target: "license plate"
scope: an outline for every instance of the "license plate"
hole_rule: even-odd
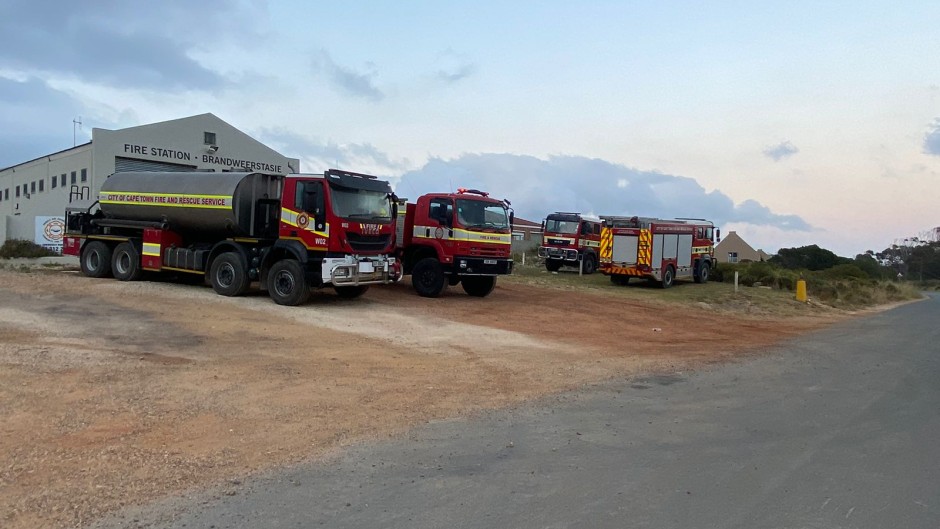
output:
[[[359,273],[374,273],[374,266],[371,261],[359,262]]]
[[[493,259],[485,259],[484,262],[485,265],[495,265],[497,264],[497,260]]]

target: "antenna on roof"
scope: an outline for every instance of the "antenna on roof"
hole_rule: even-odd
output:
[[[77,119],[73,119],[73,147],[77,146],[76,125],[80,131],[82,124],[81,117],[80,115]]]

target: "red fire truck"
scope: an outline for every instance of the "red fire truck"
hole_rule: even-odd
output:
[[[640,277],[659,282],[662,288],[670,288],[677,278],[693,278],[696,283],[705,283],[714,264],[714,243],[720,240],[720,231],[715,228],[712,222],[702,219],[664,219],[637,217],[602,216],[604,222],[600,246],[600,271],[609,277],[614,284],[626,285],[631,277]]]
[[[413,287],[421,297],[438,297],[447,286],[461,284],[465,292],[472,296],[485,297],[494,289],[498,275],[510,274],[512,270],[511,246],[513,213],[508,201],[491,198],[484,192],[460,188],[457,193],[421,195],[415,203],[400,202],[396,237],[399,257],[403,265],[405,274],[411,274]]]
[[[602,222],[600,218],[574,213],[557,212],[548,215],[543,223],[543,243],[538,250],[538,256],[544,259],[547,270],[553,272],[559,270],[561,266],[582,267],[583,274],[591,274],[597,269],[598,261],[598,251],[600,244]]]
[[[309,298],[311,288],[332,286],[339,296],[351,298],[363,294],[371,284],[389,283],[401,279],[401,264],[388,255],[393,251],[394,200],[389,184],[372,176],[331,169],[322,174],[285,176],[259,173],[157,172],[125,172],[112,174],[102,186],[96,202],[78,201],[67,207],[64,253],[79,256],[83,274],[93,277],[113,276],[124,281],[139,279],[144,271],[169,272],[201,282],[207,279],[218,294],[234,297],[245,293],[256,280],[278,305],[300,305]]]

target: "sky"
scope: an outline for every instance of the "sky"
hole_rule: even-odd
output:
[[[940,227],[940,3],[913,1],[745,2],[635,1],[369,1],[349,2],[233,0],[130,2],[115,0],[80,2],[0,0],[0,168],[89,141],[92,127],[116,129],[211,112],[287,156],[301,158],[301,170],[315,173],[331,167],[385,176],[404,198],[470,186],[510,200],[518,217],[538,221],[551,211],[577,211],[599,215],[706,218],[764,251],[816,244],[849,258]]]

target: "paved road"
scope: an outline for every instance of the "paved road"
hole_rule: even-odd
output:
[[[940,296],[931,299],[839,325],[734,364],[699,372],[644,378],[602,385],[468,421],[445,421],[420,428],[407,439],[358,447],[336,461],[284,471],[234,486],[235,493],[170,501],[110,523],[124,526],[181,527],[482,528],[646,527],[653,528],[940,528]]]

